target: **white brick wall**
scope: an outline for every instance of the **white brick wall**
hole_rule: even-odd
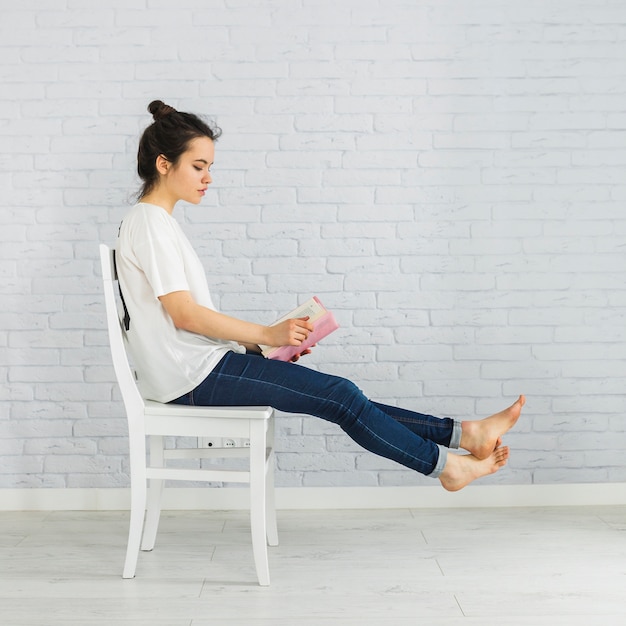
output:
[[[0,0],[0,291],[0,487],[101,487],[126,485],[125,424],[107,349],[96,244],[111,241],[136,189],[134,162],[138,132],[150,121],[145,106],[154,98],[214,117],[225,132],[218,145],[213,187],[203,206],[181,208],[179,215],[205,262],[219,304],[227,312],[254,320],[267,320],[315,292],[335,311],[343,327],[308,359],[312,366],[351,377],[374,398],[438,414],[474,418],[496,411],[523,392],[529,397],[524,417],[507,440],[514,450],[509,467],[490,480],[499,484],[625,481],[626,367],[626,4],[613,0],[480,0],[177,0],[36,0]],[[282,416],[279,425],[278,484],[288,486],[431,484],[405,469],[361,451],[334,426],[307,416]]]

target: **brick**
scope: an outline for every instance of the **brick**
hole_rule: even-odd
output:
[[[16,473],[33,474],[42,474],[44,463],[44,456],[37,455],[9,456],[8,455],[0,458],[0,474],[12,474]]]
[[[319,469],[319,455],[308,453],[281,453],[277,460],[277,466],[279,470],[294,471],[309,471]],[[325,453],[323,465],[324,471],[348,471],[355,468],[355,460],[353,454],[339,454],[333,455]]]
[[[375,472],[353,471],[342,471],[332,472],[334,471],[310,472],[304,473],[302,481],[302,486],[307,487],[348,487],[375,486],[379,483]]]

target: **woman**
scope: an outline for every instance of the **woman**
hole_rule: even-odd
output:
[[[222,132],[192,114],[179,112],[160,101],[153,101],[148,108],[155,120],[141,136],[138,153],[138,173],[143,182],[138,203],[121,224],[117,246],[117,262],[121,289],[130,319],[126,322],[128,343],[138,375],[138,383],[144,397],[162,402],[203,405],[269,405],[281,411],[313,415],[335,423],[363,448],[439,480],[445,489],[455,492],[481,476],[494,473],[506,464],[510,450],[501,444],[501,436],[515,424],[525,401],[523,395],[506,410],[479,421],[459,421],[448,418],[438,418],[370,401],[348,380],[261,356],[259,346],[300,346],[313,328],[306,318],[288,320],[273,327],[247,322],[217,312],[213,304],[202,265],[172,214],[178,200],[198,205],[212,181],[210,170],[214,160],[214,143]],[[468,450],[466,455],[448,454],[448,447]]]

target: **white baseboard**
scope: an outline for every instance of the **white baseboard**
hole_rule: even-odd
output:
[[[444,508],[558,506],[626,505],[626,483],[478,486],[470,486],[459,492],[449,494],[439,486],[419,487],[276,488],[277,509],[349,509]],[[52,489],[0,489],[0,511],[34,511],[79,510],[86,511],[127,510],[131,499],[129,489],[114,488],[72,489]],[[239,510],[248,508],[248,488],[171,488],[164,491],[163,508],[167,510]]]

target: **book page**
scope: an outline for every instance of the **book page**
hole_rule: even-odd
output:
[[[306,302],[282,317],[272,324],[272,326],[282,322],[288,319],[308,317],[310,322],[313,322],[323,315],[327,310],[313,297]]]

